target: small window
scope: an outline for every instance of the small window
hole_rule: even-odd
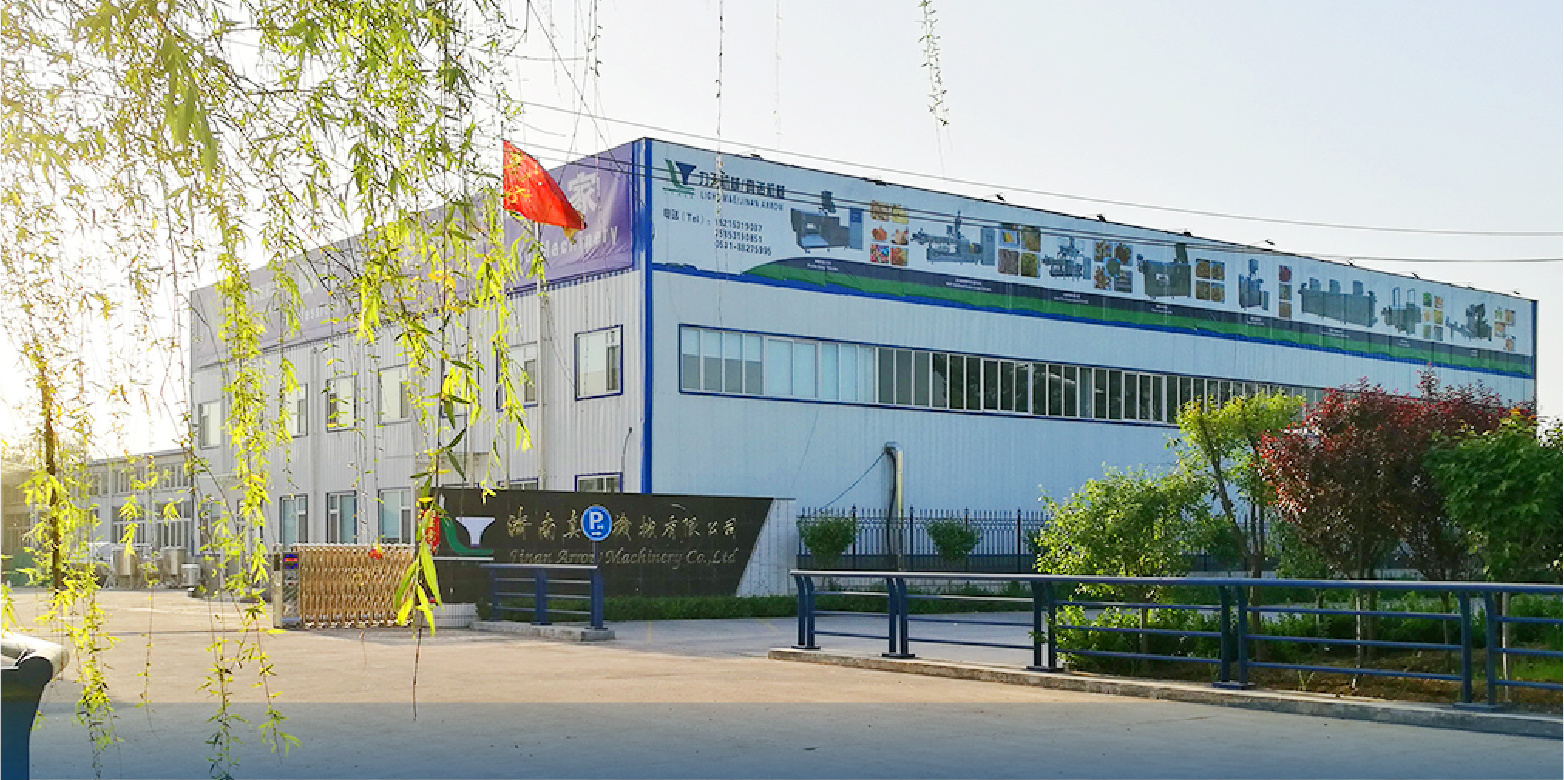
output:
[[[793,366],[792,349],[792,342],[784,339],[766,338],[764,344],[764,395],[779,397],[785,397],[792,394],[792,370]]]
[[[737,333],[722,333],[722,360],[723,384],[722,391],[731,394],[740,394],[744,393],[743,380],[742,335]]]
[[[382,424],[406,421],[410,415],[409,389],[407,384],[408,374],[405,365],[381,370],[378,374],[378,406],[379,420]]]
[[[576,334],[576,385],[578,398],[588,398],[619,393],[621,389],[621,358],[620,345],[621,327],[616,326],[606,329]],[[718,372],[718,382],[722,375]]]
[[[763,372],[763,340],[759,335],[744,334],[743,339],[743,367],[744,372],[743,393],[750,395],[760,395],[764,393]]]
[[[931,400],[934,408],[946,408],[950,405],[949,392],[950,385],[948,356],[943,353],[934,353],[931,358],[932,392]]]
[[[536,477],[523,479],[512,480],[505,484],[508,489],[526,490],[536,490],[540,489],[539,481]]]
[[[1117,370],[1108,370],[1106,374],[1108,379],[1107,393],[1108,411],[1108,420],[1118,420],[1123,419],[1124,372]]]
[[[308,496],[300,494],[279,497],[279,542],[283,547],[308,542]]]
[[[895,403],[895,350],[890,348],[879,348],[877,356],[878,378],[878,386],[877,401],[881,404],[891,405]]]
[[[835,344],[825,343],[819,345],[819,396],[821,400],[834,401],[839,399],[840,380],[839,375],[839,347]]]
[[[1064,397],[1063,366],[1051,365],[1047,367],[1047,376],[1046,383],[1040,383],[1046,386],[1046,402],[1045,413],[1051,416],[1064,416]]]
[[[1000,361],[990,359],[982,360],[981,376],[982,386],[982,410],[999,410],[1000,386],[999,375]]]
[[[299,384],[292,389],[284,392],[281,411],[284,418],[286,431],[289,436],[295,438],[307,435],[308,431],[308,384]]]
[[[197,408],[197,432],[198,446],[203,449],[219,447],[220,442],[222,423],[221,401],[213,401],[199,404]]]
[[[1067,417],[1075,417],[1086,416],[1090,403],[1090,388],[1083,378],[1089,374],[1086,370],[1071,366],[1065,366],[1062,370],[1063,396],[1064,405],[1061,415]]]
[[[723,392],[722,343],[723,334],[715,331],[700,331],[701,353],[701,371],[702,383],[700,389],[706,392]]]
[[[356,493],[352,492],[327,493],[327,541],[337,543],[358,543],[358,521],[356,507]]]
[[[413,508],[410,488],[379,490],[379,537],[382,542],[407,542],[412,540],[412,522]]]
[[[508,351],[508,359],[512,391],[516,394],[523,405],[532,405],[537,403],[538,397],[537,383],[538,361],[538,346],[535,342],[510,347]],[[503,408],[504,400],[504,391],[502,387],[498,393],[498,404]]]
[[[615,493],[621,492],[620,474],[604,474],[602,475],[585,475],[576,477],[576,492]]]
[[[931,356],[929,352],[913,352],[913,375],[912,379],[913,391],[912,403],[916,406],[925,407],[930,406],[930,376]]]
[[[950,375],[949,388],[949,409],[964,409],[966,405],[966,361],[964,357],[959,355],[949,355],[949,371]]]
[[[698,329],[685,327],[680,330],[680,386],[682,391],[698,391],[702,389],[700,347],[701,333]]]
[[[860,349],[853,345],[841,345],[838,349],[840,400],[847,402],[857,402],[861,400],[859,392],[859,381],[860,377],[859,360]]]
[[[793,346],[793,355],[792,396],[800,398],[816,398],[816,343],[804,341],[794,341]]]
[[[966,366],[966,409],[971,410],[981,410],[983,406],[983,391],[984,387],[983,366],[983,360],[977,357],[967,356],[965,360]]]
[[[326,427],[331,430],[339,430],[351,428],[356,424],[356,406],[354,377],[349,376],[333,378],[327,382],[326,400],[327,408]]]

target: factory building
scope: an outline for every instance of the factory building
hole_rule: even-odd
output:
[[[1535,301],[1260,249],[642,139],[564,166],[552,173],[588,223],[572,243],[556,228],[542,228],[548,282],[542,296],[532,284],[514,291],[511,320],[493,324],[474,314],[452,338],[488,340],[501,329],[513,364],[523,366],[529,449],[486,414],[463,440],[463,481],[488,485],[561,490],[790,498],[799,508],[829,504],[884,507],[897,496],[904,507],[980,510],[1034,508],[1043,492],[1060,498],[1111,466],[1168,466],[1176,411],[1187,400],[1283,389],[1309,395],[1361,379],[1410,395],[1425,368],[1453,384],[1481,383],[1512,403],[1535,401]],[[290,435],[271,457],[275,543],[408,539],[415,479],[428,443],[407,402],[413,378],[389,342],[367,347],[353,339],[314,278],[302,280],[305,326],[295,335],[268,335],[266,361],[291,360],[301,389],[281,401]],[[218,489],[233,466],[223,435],[225,367],[214,332],[215,293],[197,294],[190,396],[197,455],[210,461]],[[484,371],[483,397],[495,398],[494,371]]]

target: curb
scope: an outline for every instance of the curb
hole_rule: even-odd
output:
[[[578,625],[537,625],[507,621],[476,621],[471,624],[471,630],[510,634],[523,637],[538,638],[570,642],[596,642],[613,640],[615,636],[612,629],[595,629]]]
[[[1257,690],[1223,690],[1195,684],[1107,677],[1070,672],[1050,673],[961,662],[832,654],[779,647],[768,652],[769,659],[1038,687],[1092,693],[1234,707],[1283,713],[1542,738],[1564,739],[1564,722],[1557,717],[1454,709],[1447,706],[1338,698],[1279,691]]]

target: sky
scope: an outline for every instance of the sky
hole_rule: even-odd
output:
[[[526,37],[506,81],[523,102],[519,117],[495,129],[551,166],[644,136],[911,185],[1138,225],[1316,256],[1353,257],[1358,265],[1524,296],[1539,301],[1538,404],[1543,415],[1561,415],[1564,192],[1564,17],[1557,1],[1455,2],[1064,2],[934,0],[934,45],[926,45],[923,10],[911,0],[857,2],[676,0],[533,0],[510,8]],[[183,361],[169,359],[174,378],[151,379],[152,395],[171,407],[132,418],[115,442],[135,451],[174,446],[181,394]],[[1479,232],[1551,232],[1531,237],[1472,235]],[[938,75],[943,98],[933,105],[931,73]],[[1361,258],[1419,258],[1465,262],[1402,262]],[[1379,228],[1309,227],[1274,220]],[[15,437],[15,420],[9,420],[0,437]],[[1552,258],[1552,262],[1504,262],[1519,258]]]

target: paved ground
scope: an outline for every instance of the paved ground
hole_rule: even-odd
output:
[[[766,649],[792,644],[794,625],[789,619],[618,624],[612,644],[574,645],[446,629],[416,645],[405,630],[285,632],[262,639],[278,672],[272,684],[288,730],[302,741],[285,759],[267,753],[252,725],[240,727],[238,777],[355,777],[602,777],[1085,777],[1466,778],[1564,776],[1558,741],[1336,720],[765,660]],[[211,662],[212,626],[235,622],[231,609],[162,591],[105,594],[120,642],[110,653],[119,742],[102,755],[103,777],[207,777],[213,701],[199,688]],[[81,726],[72,723],[73,685],[52,685],[45,704],[46,721],[34,735],[34,777],[92,777],[92,757]],[[238,671],[237,709],[255,716],[262,697],[250,667]],[[879,641],[821,637],[831,650],[878,652]],[[26,593],[18,608],[24,619],[33,609]],[[412,677],[417,653],[416,717]],[[995,651],[1020,666],[1014,651]]]

